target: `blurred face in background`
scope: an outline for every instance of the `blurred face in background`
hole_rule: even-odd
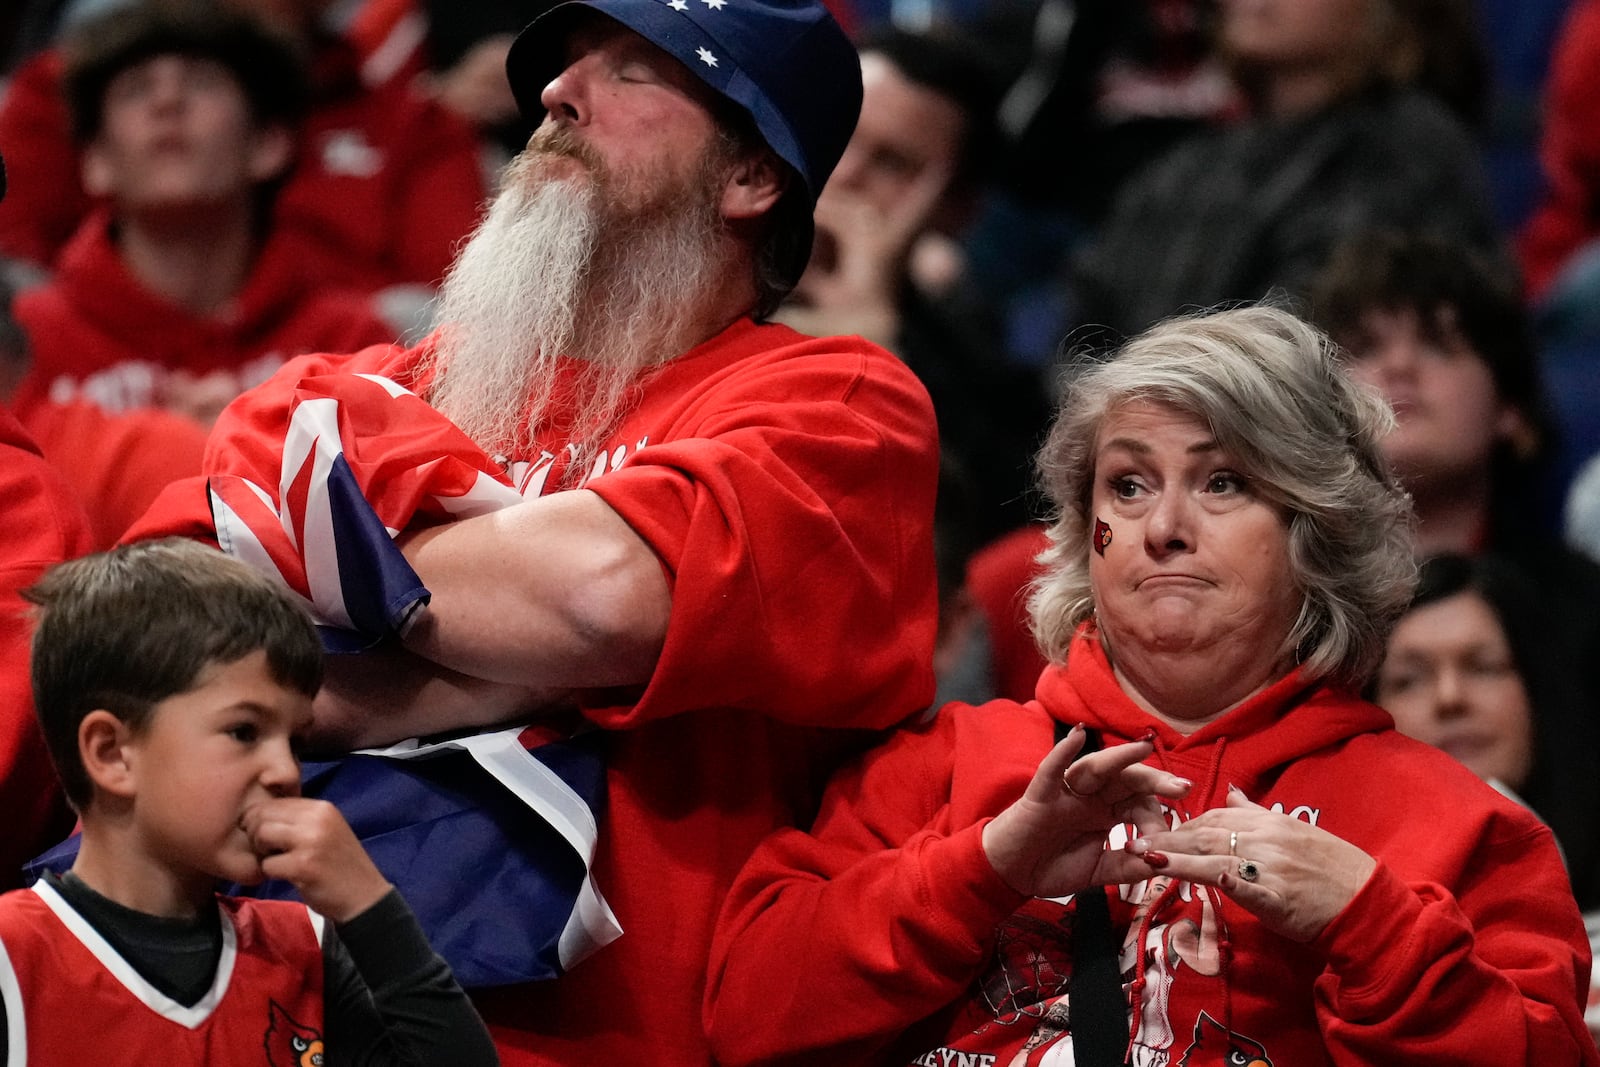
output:
[[[1529,698],[1502,624],[1489,604],[1478,593],[1468,590],[1412,609],[1395,628],[1377,678],[1376,701],[1391,713],[1403,733],[1448,752],[1482,778],[1496,780],[1515,790],[1525,786],[1533,761],[1533,720]]]
[[[1371,311],[1363,318],[1361,336],[1348,344],[1349,368],[1356,379],[1376,388],[1395,411],[1396,427],[1382,442],[1385,454],[1401,479],[1413,492],[1474,479],[1486,479],[1497,442],[1516,439],[1527,423],[1517,408],[1501,400],[1490,366],[1477,355],[1446,314],[1438,324],[1437,337],[1428,337],[1414,311]]]
[[[217,60],[178,54],[157,55],[118,72],[104,92],[100,130],[84,150],[84,186],[94,195],[110,197],[122,211],[184,210],[249,201],[255,186],[278,174],[289,162],[293,146],[288,131],[278,126],[257,127],[243,89],[231,71]]]
[[[867,52],[861,57],[863,100],[859,122],[823,193],[848,193],[867,202],[882,215],[889,217],[923,177],[942,175],[941,192],[956,168],[966,132],[966,116],[960,106],[951,99],[908,78],[883,53]]]
[[[1219,42],[1224,53],[1236,61],[1260,68],[1344,67],[1362,59],[1369,66],[1379,41],[1376,29],[1381,0],[1220,0]]]

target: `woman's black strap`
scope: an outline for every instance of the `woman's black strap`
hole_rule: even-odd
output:
[[[1078,1067],[1112,1067],[1126,1063],[1127,1041],[1127,1009],[1118,962],[1119,948],[1112,925],[1106,889],[1090,886],[1076,894],[1072,938],[1072,968],[1068,986],[1069,1028],[1074,1047],[1074,1059]],[[1102,747],[1098,731],[1090,730],[1080,757]],[[1056,733],[1059,742],[1071,727],[1058,722]]]

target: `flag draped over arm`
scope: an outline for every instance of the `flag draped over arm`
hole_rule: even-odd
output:
[[[202,539],[282,582],[302,599],[316,620],[329,653],[356,654],[399,635],[427,604],[429,594],[392,539],[413,523],[452,521],[515,504],[522,500],[493,459],[418,396],[381,374],[334,371],[278,375],[255,404],[248,393],[220,422],[207,450],[204,476],[170,486],[125,540],[177,535]],[[514,728],[431,743],[414,741],[303,767],[304,792],[338,804],[386,876],[399,888],[464,986],[481,987],[554,977],[622,932],[590,876],[605,792],[598,733],[549,739],[549,732]],[[35,862],[51,869],[76,851],[73,841]],[[290,886],[271,882],[239,892],[273,896],[292,895]]]

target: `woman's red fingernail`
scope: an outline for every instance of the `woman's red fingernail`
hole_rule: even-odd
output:
[[[1148,728],[1142,735],[1139,740],[1153,744],[1157,738],[1157,734],[1154,728]]]
[[[1149,867],[1158,869],[1163,868],[1170,863],[1170,859],[1166,854],[1155,851],[1147,851],[1142,857]]]

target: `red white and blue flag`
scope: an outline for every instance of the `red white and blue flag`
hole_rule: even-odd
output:
[[[419,397],[383,376],[337,372],[300,377],[285,404],[281,396],[221,423],[206,452],[203,508],[197,485],[181,481],[162,496],[129,537],[190,536],[214,541],[224,552],[283,582],[306,603],[330,652],[354,654],[401,634],[428,602],[429,593],[392,538],[412,523],[449,521],[485,513],[523,501],[496,463],[463,433]],[[387,877],[398,887],[463,985],[478,988],[555,977],[622,932],[590,875],[604,801],[603,733],[555,736],[551,730],[519,727],[431,743],[414,741],[303,767],[303,792],[337,804]],[[70,866],[75,839],[34,861],[34,870]],[[293,896],[286,882],[238,889],[249,895]]]
[[[414,520],[439,521],[476,515],[521,502],[521,497],[480,448],[421,399],[391,380],[374,375],[331,374],[302,379],[296,387],[276,469],[211,473],[207,487],[216,540],[224,552],[278,578],[305,600],[334,651],[354,651],[400,633],[427,599],[427,591],[391,539]]]

